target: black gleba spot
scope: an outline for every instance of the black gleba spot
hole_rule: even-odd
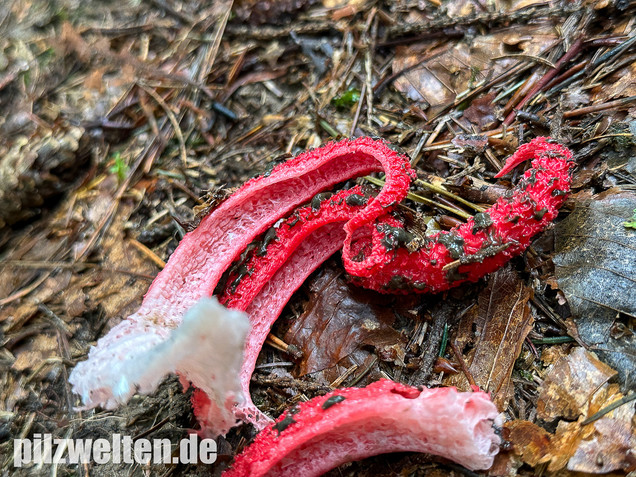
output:
[[[490,216],[486,213],[481,212],[476,214],[475,214],[474,218],[473,233],[476,233],[477,231],[485,229],[491,226],[493,222]]]
[[[341,395],[335,395],[330,397],[329,397],[321,406],[323,410],[327,410],[328,409],[334,405],[343,401],[347,398]]]
[[[311,208],[313,212],[317,211],[320,207],[322,202],[327,199],[329,198],[334,194],[331,192],[323,192],[314,196],[311,201]]]
[[[291,425],[297,422],[293,419],[293,415],[289,412],[284,419],[276,423],[273,427],[277,432],[278,430],[278,435],[285,430]]]
[[[272,227],[267,230],[264,236],[263,240],[256,254],[256,255],[261,257],[266,255],[268,245],[276,238],[277,232],[276,228]]]
[[[437,238],[438,242],[445,246],[454,260],[459,259],[464,253],[464,241],[462,237],[457,234],[453,233],[440,233]]]

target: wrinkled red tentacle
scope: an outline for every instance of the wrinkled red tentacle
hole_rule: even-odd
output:
[[[445,457],[473,470],[490,468],[499,449],[500,439],[495,433],[492,425],[498,411],[485,392],[459,392],[454,388],[415,388],[383,379],[363,388],[351,388],[341,389],[300,404],[284,413],[277,421],[259,434],[253,443],[237,456],[231,468],[224,473],[223,477],[300,477],[317,476],[345,462],[383,453],[405,451],[429,453]]]

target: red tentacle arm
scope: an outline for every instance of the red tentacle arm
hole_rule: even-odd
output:
[[[287,301],[308,275],[341,246],[347,227],[356,221],[361,225],[350,247],[352,256],[374,256],[368,263],[376,263],[374,274],[367,278],[352,277],[364,286],[383,292],[435,292],[447,289],[465,281],[476,281],[525,249],[533,236],[553,220],[569,189],[571,156],[567,149],[540,138],[520,148],[507,162],[505,171],[530,158],[534,158],[532,167],[508,197],[503,197],[488,210],[449,232],[442,232],[426,239],[418,251],[410,251],[404,246],[413,239],[399,219],[386,212],[374,221],[375,212],[367,215],[373,201],[365,196],[359,187],[338,193],[330,198],[315,197],[311,206],[300,208],[276,229],[271,229],[263,242],[254,247],[239,268],[243,271],[230,274],[229,282],[220,301],[230,308],[248,311],[252,327],[247,339],[245,355],[240,378],[246,397],[245,404],[237,408],[237,416],[261,428],[268,420],[249,401],[249,384],[257,357],[269,331]],[[345,266],[352,275],[351,262],[344,258]]]
[[[410,182],[414,176],[407,159],[391,149],[382,141],[369,138],[362,138],[351,141],[346,140],[305,152],[274,168],[271,173],[248,181],[235,193],[204,219],[195,230],[186,235],[170,258],[165,268],[152,283],[137,314],[149,314],[162,316],[177,323],[184,312],[202,297],[211,296],[222,274],[245,248],[260,234],[299,205],[309,201],[319,192],[327,189],[340,182],[377,171],[384,171],[387,175],[387,185],[378,196],[368,213],[377,215],[385,208],[402,200],[406,195]]]
[[[251,325],[246,342],[244,359],[240,377],[246,400],[236,408],[238,418],[252,423],[259,429],[271,421],[250,402],[249,384],[259,352],[273,324],[292,295],[316,268],[342,247],[345,236],[343,225],[376,198],[368,198],[358,185],[351,189],[338,192],[334,195],[320,194],[314,198],[309,206],[299,208],[284,222],[266,233],[264,241],[251,247],[245,259],[234,266],[235,271],[229,274],[228,283],[219,301],[231,309],[247,311]]]
[[[299,476],[308,477],[317,476],[343,463],[383,453],[409,451],[434,454],[456,462],[472,470],[490,468],[501,441],[492,428],[498,412],[485,392],[461,393],[454,388],[423,389],[410,387],[387,380],[381,380],[366,387],[341,389],[303,403],[288,411],[256,437],[255,441],[236,458],[232,468],[224,473],[224,477]]]
[[[383,258],[384,266],[376,267],[372,276],[364,276],[356,281],[363,286],[382,292],[439,292],[466,282],[473,282],[498,269],[510,259],[526,249],[535,235],[546,228],[555,218],[570,189],[570,170],[573,166],[571,151],[561,145],[540,137],[520,147],[514,155],[510,157],[499,175],[507,172],[525,160],[532,159],[532,166],[508,195],[497,200],[493,206],[452,230],[441,232],[426,239],[419,250],[412,252],[403,247],[392,248],[390,256],[386,249],[371,248],[367,253],[371,256]],[[388,239],[404,227],[386,214],[376,222],[374,234]],[[359,263],[348,259],[343,251],[344,265],[348,272],[355,276],[359,268]]]

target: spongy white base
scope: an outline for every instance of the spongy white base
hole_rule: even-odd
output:
[[[126,402],[135,392],[152,393],[166,375],[176,372],[205,392],[216,405],[211,407],[216,415],[207,417],[206,422],[214,424],[210,432],[214,434],[225,434],[235,423],[232,407],[245,401],[239,378],[246,335],[249,329],[249,322],[245,313],[233,310],[228,310],[217,302],[216,298],[205,298],[198,301],[185,315],[181,324],[174,330],[152,325],[149,319],[135,319],[134,315],[118,325],[90,351],[88,360],[77,364],[69,379],[75,393],[81,396],[85,409],[101,406],[107,409],[112,409]]]

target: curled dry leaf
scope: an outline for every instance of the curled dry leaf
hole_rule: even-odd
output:
[[[615,471],[631,471],[636,470],[636,458],[634,454],[636,447],[636,437],[633,423],[635,402],[631,401],[592,423],[584,426],[581,424],[584,418],[590,416],[623,397],[616,384],[602,386],[590,399],[586,414],[574,422],[560,421],[553,437],[548,470],[555,473],[566,467],[569,471],[596,473],[600,474]]]
[[[614,402],[623,397],[616,384],[606,384],[617,372],[601,362],[591,353],[577,346],[569,355],[558,360],[553,366],[539,389],[539,396],[537,404],[538,417],[545,420],[552,420],[558,417],[565,418],[558,423],[556,432],[551,438],[551,448],[547,455],[550,461],[549,470],[558,471],[565,467],[572,471],[603,473],[615,470],[627,470],[636,464],[636,456],[632,454],[636,440],[631,424],[634,413],[634,402],[626,404],[590,424],[583,426],[582,421]]]

